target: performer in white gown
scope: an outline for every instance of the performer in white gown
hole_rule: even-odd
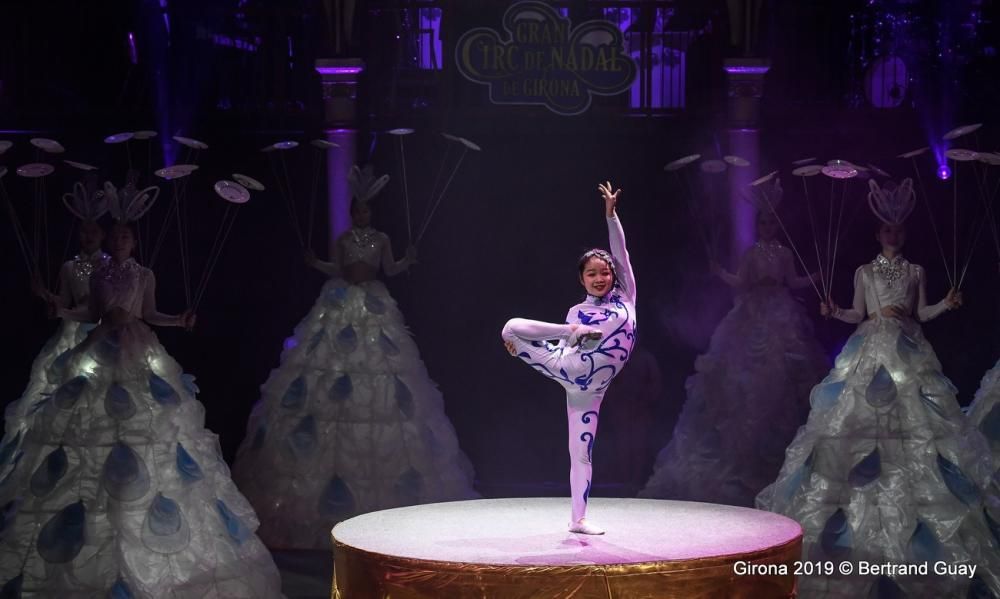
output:
[[[967,421],[955,399],[955,388],[941,372],[940,363],[918,325],[962,304],[961,295],[953,290],[940,303],[928,305],[925,298],[926,274],[923,268],[906,260],[901,252],[906,236],[903,222],[913,208],[914,196],[910,179],[883,189],[873,182],[869,202],[881,223],[876,236],[882,249],[872,262],[858,268],[854,277],[855,293],[851,307],[843,310],[830,301],[821,306],[822,313],[849,323],[860,323],[840,354],[828,376],[812,390],[809,420],[788,448],[780,475],[757,497],[757,507],[790,516],[804,527],[803,560],[846,562],[856,568],[860,562],[917,566],[927,563],[931,570],[927,576],[885,571],[882,576],[805,576],[800,579],[800,592],[807,597],[865,597],[901,591],[912,597],[964,597],[970,585],[1000,593],[1000,531],[988,511],[994,499],[986,488],[992,471],[986,441]],[[935,575],[933,565],[939,563],[977,567],[975,574]]]
[[[192,379],[167,353],[147,325],[192,327],[196,318],[190,312],[176,317],[158,312],[155,300],[155,276],[131,258],[135,238],[129,224],[153,202],[148,193],[118,197],[110,184],[112,214],[119,220],[109,236],[110,258],[90,275],[90,303],[75,309],[59,308],[60,317],[98,324],[61,364],[55,392],[37,405],[24,433],[3,441],[0,484],[0,595],[71,598],[239,597],[269,599],[280,596],[280,578],[268,552],[254,534],[257,522],[252,509],[235,487],[220,456],[217,437],[203,427],[204,411]]]
[[[455,432],[444,411],[442,395],[430,377],[394,300],[377,277],[380,267],[389,277],[405,271],[416,259],[412,247],[401,261],[394,260],[388,235],[371,228],[369,202],[388,181],[387,175],[377,179],[355,167],[349,180],[355,197],[351,210],[353,227],[336,240],[332,262],[317,261],[310,253],[307,262],[331,276],[309,314],[298,324],[277,369],[273,370],[252,413],[234,467],[234,477],[261,517],[260,537],[272,548],[316,549],[330,547],[330,530],[337,522],[358,514],[393,507],[475,497],[472,466],[459,447]]]
[[[106,233],[98,221],[107,211],[107,202],[102,191],[95,185],[85,186],[81,183],[75,183],[72,194],[64,194],[64,203],[71,213],[80,220],[78,231],[80,251],[74,258],[65,262],[59,270],[57,294],[52,294],[36,280],[34,286],[34,293],[53,307],[76,308],[86,305],[89,294],[89,279],[92,272],[108,261],[109,257],[101,248]],[[8,404],[5,413],[5,433],[11,438],[26,425],[25,421],[34,405],[55,388],[51,379],[59,376],[59,369],[69,354],[70,350],[84,338],[93,325],[66,319],[60,319],[54,335],[49,339],[33,362],[28,384],[20,400]]]
[[[611,252],[595,249],[586,252],[579,261],[580,281],[588,296],[568,310],[565,325],[515,318],[507,322],[501,335],[509,352],[566,389],[569,438],[571,505],[570,532],[584,534],[603,534],[604,530],[586,520],[586,506],[592,484],[592,449],[596,438],[600,406],[608,386],[630,357],[635,340],[636,322],[636,284],[625,242],[624,233],[615,210],[619,190],[613,192],[610,182],[598,186],[604,200]]]
[[[830,366],[813,334],[812,323],[790,290],[810,286],[810,276],[796,276],[793,253],[776,239],[779,223],[766,205],[756,216],[758,240],[743,255],[737,274],[731,274],[713,263],[713,272],[737,291],[735,304],[713,333],[708,351],[695,360],[695,372],[686,382],[687,398],[668,445],[660,451],[653,473],[640,497],[680,499],[753,506],[755,495],[777,476],[785,449],[807,417],[809,392]]]
[[[973,423],[989,441],[994,463],[994,486],[1000,491],[1000,360],[983,377],[968,412],[969,417]]]

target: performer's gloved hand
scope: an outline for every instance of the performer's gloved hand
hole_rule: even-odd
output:
[[[196,321],[197,317],[195,313],[190,310],[186,310],[180,317],[180,324],[186,331],[190,331],[194,328]]]
[[[825,318],[834,317],[841,309],[835,304],[831,298],[828,298],[826,302],[820,302],[820,314]]]
[[[961,292],[953,288],[948,292],[945,301],[949,310],[953,310],[958,308],[962,306],[963,302],[963,296]]]
[[[894,305],[886,306],[881,309],[881,314],[883,317],[899,319],[905,318],[907,314],[904,308],[900,306]]]

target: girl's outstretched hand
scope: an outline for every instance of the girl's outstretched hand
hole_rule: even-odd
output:
[[[610,218],[615,215],[615,209],[619,194],[622,192],[618,189],[612,192],[613,188],[609,180],[606,182],[598,185],[598,189],[601,193],[605,203],[606,211],[606,216]]]

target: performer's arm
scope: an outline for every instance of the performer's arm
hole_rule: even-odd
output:
[[[745,252],[741,259],[738,270],[735,274],[730,272],[717,263],[713,261],[710,266],[713,273],[717,276],[725,283],[731,287],[735,288],[743,286],[746,280],[750,257],[750,252]]]
[[[615,262],[616,275],[625,292],[634,301],[637,295],[635,278],[625,240],[624,232],[615,210],[619,189],[612,193],[609,181],[606,185],[598,185],[605,202],[605,213],[608,227],[610,251]]]
[[[305,256],[306,263],[311,267],[331,277],[341,276],[341,251],[340,247],[343,235],[334,242],[331,257],[331,261],[328,262],[317,259],[311,249],[306,251]]]
[[[155,296],[155,276],[152,271],[148,271],[144,281],[144,285],[142,305],[142,318],[148,323],[155,326],[174,327],[185,326],[185,321],[188,315],[173,315],[161,313],[157,310]]]
[[[863,272],[864,272],[864,266],[857,268],[854,279],[854,297],[851,309],[842,309],[836,306],[832,306],[832,316],[844,322],[851,323],[860,323],[866,316],[865,288]]]
[[[381,256],[382,268],[387,276],[394,276],[408,269],[416,261],[415,254],[415,248],[412,246],[408,248],[405,256],[400,261],[395,261],[393,257],[390,240],[387,235],[381,234],[382,251]]]
[[[925,273],[923,267],[918,267],[918,291],[917,316],[920,321],[925,322],[933,319],[948,310],[960,306],[960,299],[956,302],[955,297],[956,293],[950,292],[942,301],[928,307],[926,299],[925,278]]]
[[[72,321],[90,323],[98,323],[100,320],[100,310],[97,304],[97,299],[98,295],[95,293],[97,280],[94,272],[89,281],[89,294],[88,301],[84,304],[76,306],[71,309],[60,306],[56,306],[56,313],[59,318]]]

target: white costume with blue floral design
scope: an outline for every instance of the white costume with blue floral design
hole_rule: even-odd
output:
[[[502,339],[513,343],[516,356],[566,389],[569,434],[570,478],[572,505],[572,522],[578,522],[585,517],[586,506],[592,483],[592,450],[597,432],[599,411],[607,387],[624,366],[630,355],[635,341],[636,319],[635,307],[636,293],[635,279],[625,244],[625,237],[617,215],[607,219],[611,252],[618,284],[603,297],[588,296],[583,302],[570,308],[566,317],[566,326],[513,318],[502,330]],[[570,347],[565,341],[571,334],[570,324],[583,325],[600,330],[602,335],[599,342]]]

